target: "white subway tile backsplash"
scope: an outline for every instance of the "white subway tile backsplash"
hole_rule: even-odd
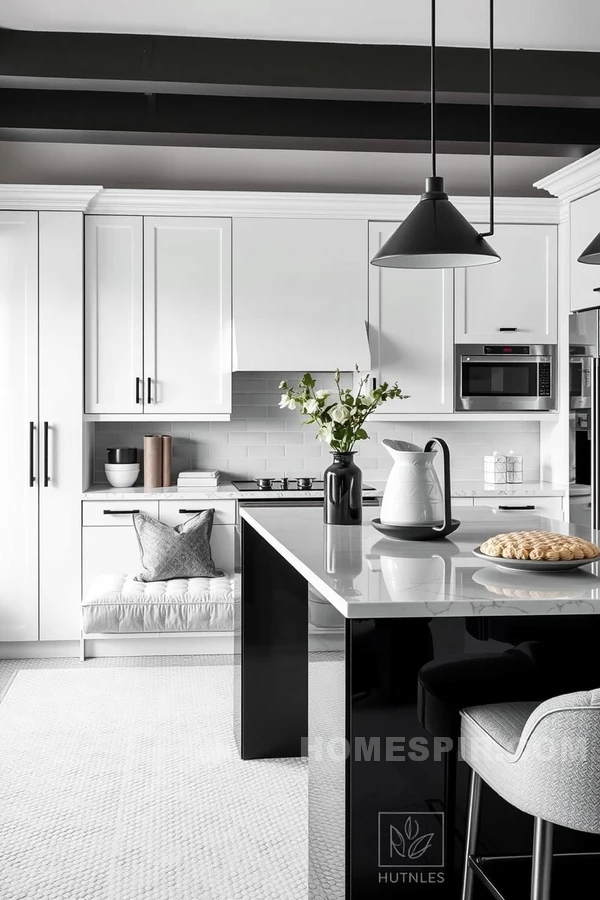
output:
[[[220,468],[224,479],[239,478],[246,479],[258,474],[287,475],[291,477],[299,473],[320,477],[331,460],[328,446],[316,440],[314,426],[303,426],[300,412],[279,409],[280,392],[279,383],[283,378],[291,385],[298,383],[301,373],[235,373],[233,380],[234,404],[231,422],[192,423],[180,422],[151,423],[140,421],[125,423],[95,423],[95,480],[103,483],[107,446],[134,446],[142,449],[144,434],[164,433],[173,435],[173,463],[174,477],[182,470],[198,468]],[[446,440],[450,447],[453,479],[458,480],[483,479],[483,457],[497,450],[507,452],[511,450],[524,457],[524,480],[536,480],[540,475],[539,422],[507,423],[434,422],[403,423],[375,421],[366,425],[371,439],[358,445],[357,463],[361,466],[366,481],[384,480],[392,465],[392,459],[380,442],[385,438],[409,440],[422,446],[434,435]],[[315,375],[318,387],[333,388],[332,375]]]

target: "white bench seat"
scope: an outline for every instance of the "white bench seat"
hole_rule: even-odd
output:
[[[176,579],[147,583],[137,581],[130,575],[107,574],[96,577],[89,585],[82,603],[82,635],[101,634],[124,634],[210,632],[228,632],[233,631],[234,577]]]

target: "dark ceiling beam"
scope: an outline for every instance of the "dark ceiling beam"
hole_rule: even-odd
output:
[[[88,135],[88,140],[102,140],[102,135],[140,135],[140,142],[149,142],[147,135],[157,135],[160,143],[190,145],[277,147],[311,149],[413,150],[421,153],[429,148],[430,125],[428,104],[315,100],[300,100],[165,94],[148,96],[136,93],[4,89],[0,94],[0,137],[33,136],[38,139],[63,133],[66,141],[70,134]],[[496,116],[496,152],[526,155],[571,155],[580,154],[600,145],[600,117],[587,110],[516,107],[499,107]],[[440,106],[438,117],[438,136],[441,151],[487,153],[488,126],[487,109],[473,104]]]
[[[429,47],[417,46],[294,42],[136,35],[13,31],[0,28],[0,85],[7,87],[80,88],[84,89],[239,95],[371,99],[424,99],[429,88]],[[600,53],[561,52],[530,50],[496,50],[496,86],[499,102],[594,106],[600,102]],[[439,47],[438,64],[441,100],[476,102],[484,101],[487,88],[487,51],[483,49]]]

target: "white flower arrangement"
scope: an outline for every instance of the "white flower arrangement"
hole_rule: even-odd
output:
[[[297,387],[290,387],[285,380],[280,383],[280,389],[284,391],[279,404],[280,408],[299,409],[301,413],[309,417],[303,424],[314,424],[318,426],[317,437],[328,444],[334,452],[351,452],[356,441],[368,439],[369,435],[363,426],[368,416],[379,406],[389,399],[406,399],[409,395],[404,394],[397,383],[390,386],[386,381],[369,391],[365,388],[369,379],[368,374],[360,379],[356,394],[348,388],[343,388],[340,383],[341,376],[338,368],[334,376],[338,396],[332,397],[332,391],[321,389],[315,391],[316,381],[310,373],[305,373]]]

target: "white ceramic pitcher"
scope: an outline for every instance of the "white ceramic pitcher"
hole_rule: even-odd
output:
[[[395,462],[387,482],[381,506],[380,520],[383,525],[416,526],[439,526],[444,522],[445,492],[450,496],[450,485],[446,482],[443,490],[433,464],[437,452],[428,448],[435,442],[439,443],[446,458],[447,447],[442,440],[434,439],[427,444],[425,450],[408,442],[385,439],[381,441]],[[449,465],[445,461],[444,471],[445,482],[449,481]]]

